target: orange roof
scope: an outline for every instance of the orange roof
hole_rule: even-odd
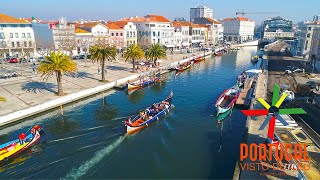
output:
[[[238,20],[239,21],[253,21],[249,19],[244,17],[237,17],[235,18],[225,18],[224,21]]]
[[[156,22],[171,22],[163,16],[159,15],[150,14],[150,15],[145,16],[146,19],[147,17],[147,22],[149,17],[149,21]]]
[[[90,29],[95,26],[99,24],[99,22],[91,22],[91,23],[77,24],[75,24],[75,27],[79,27],[90,28]]]
[[[0,14],[0,23],[3,24],[29,24],[27,21],[21,20],[17,18],[4,14]]]
[[[121,28],[115,24],[113,23],[106,23],[105,26],[106,26],[110,29],[121,30],[123,29]]]
[[[125,21],[115,21],[113,22],[111,21],[106,22],[109,24],[114,24],[121,28],[122,28],[129,22]]]
[[[85,30],[78,27],[76,28],[75,29],[75,33],[90,33],[90,32]]]
[[[210,22],[216,24],[221,24],[221,22],[215,20],[210,18],[205,18]]]
[[[194,28],[199,28],[201,27],[197,24],[191,23],[192,22],[180,21],[174,21],[172,22],[174,26],[175,27],[188,26]]]
[[[119,21],[134,22],[171,22],[163,16],[159,15],[155,15],[151,14],[149,15],[148,15],[144,17],[132,17],[130,18],[128,17],[121,20]]]

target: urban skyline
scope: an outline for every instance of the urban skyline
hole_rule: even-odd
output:
[[[225,5],[216,0],[212,1],[185,1],[181,0],[171,1],[166,0],[160,1],[155,1],[139,0],[134,2],[130,1],[125,2],[125,6],[123,5],[124,1],[116,1],[111,3],[107,1],[96,0],[95,3],[91,3],[89,8],[86,3],[79,3],[79,1],[72,0],[64,1],[59,0],[52,2],[36,0],[26,2],[21,0],[17,0],[13,3],[12,1],[2,1],[0,4],[0,12],[17,17],[29,17],[33,16],[38,17],[41,19],[57,19],[62,16],[64,16],[71,21],[78,19],[95,19],[118,20],[124,17],[133,16],[142,16],[148,14],[156,14],[163,15],[172,21],[176,17],[183,17],[188,20],[190,8],[199,5],[204,5],[214,10],[214,19],[220,19],[230,17],[235,17],[237,11],[244,11],[250,13],[245,16],[254,20],[259,24],[265,19],[272,16],[279,16],[297,22],[311,20],[314,15],[319,13],[315,7],[320,4],[317,0],[312,0],[307,3],[300,4],[297,6],[292,1],[286,0],[280,2],[273,0],[266,3],[261,7],[261,2],[257,1],[242,1],[230,0]],[[273,12],[270,14],[249,14],[256,12]],[[78,9],[79,13],[70,12],[70,7]],[[49,8],[42,8],[44,7],[51,7]],[[301,13],[294,13],[296,12],[303,12]],[[230,4],[236,4],[231,6]]]

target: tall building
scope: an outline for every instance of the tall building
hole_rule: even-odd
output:
[[[312,43],[313,39],[314,40],[313,36],[314,32],[314,29],[320,28],[320,19],[316,18],[313,19],[317,21],[308,21],[304,22],[305,26],[305,28],[301,31],[305,32],[303,34],[306,36],[302,37],[301,37],[304,42],[302,51],[302,55],[304,55],[306,59],[309,59],[310,55],[310,50]]]
[[[293,26],[293,25],[292,21],[282,18],[279,16],[270,18],[269,19],[262,22],[262,30],[261,35],[262,39],[265,39],[272,40],[280,38],[281,39],[289,39],[294,37]]]
[[[197,6],[193,8],[190,8],[190,22],[193,22],[195,18],[209,18],[213,19],[213,9],[211,9],[205,6]]]
[[[223,33],[224,39],[225,41],[234,42],[242,42],[254,40],[253,39],[254,36],[255,22],[247,18],[241,17],[237,17],[235,18],[227,18],[223,20],[222,21],[222,25],[224,30]]]
[[[35,54],[36,50],[36,46],[35,41],[34,32],[32,28],[32,24],[23,20],[18,19],[14,17],[4,14],[0,14],[0,58],[5,57],[11,56],[20,57],[33,57]]]

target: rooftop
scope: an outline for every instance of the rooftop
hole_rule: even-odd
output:
[[[127,17],[119,21],[135,22],[171,22],[168,19],[163,16],[159,15],[150,14],[144,17],[136,17],[138,16],[132,17]]]
[[[253,20],[248,19],[250,18],[241,17],[237,17],[235,18],[226,18],[222,21],[233,21],[231,20],[244,21],[253,22]]]
[[[0,24],[30,24],[29,22],[22,20],[19,19],[5,14],[0,14]]]

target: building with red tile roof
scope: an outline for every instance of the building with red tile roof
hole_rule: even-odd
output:
[[[224,29],[223,36],[224,34],[224,40],[231,42],[244,42],[253,40],[254,33],[255,23],[254,21],[244,17],[236,17],[234,18],[226,18],[222,20],[222,24]]]
[[[21,58],[28,57],[32,57],[35,55],[36,51],[36,45],[35,41],[34,32],[32,28],[32,24],[24,20],[19,19],[5,14],[0,14],[0,51],[4,52],[4,56],[6,57],[11,56],[15,56]],[[0,59],[2,58],[4,57],[0,57]]]
[[[221,22],[218,21],[210,18],[194,18],[194,22],[200,24],[204,24],[208,26],[208,37],[207,42],[209,46],[216,45],[214,44],[221,43],[223,40],[223,29],[224,29]]]

